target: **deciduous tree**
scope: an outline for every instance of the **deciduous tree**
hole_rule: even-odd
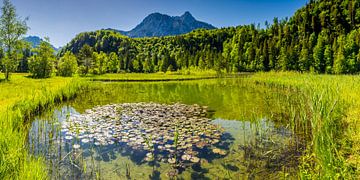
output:
[[[60,76],[69,77],[73,76],[76,72],[78,68],[77,58],[76,57],[73,53],[69,52],[66,52],[63,57],[62,56],[59,60],[58,67],[58,73]]]
[[[45,78],[52,77],[50,76],[54,73],[55,67],[55,63],[56,59],[54,50],[50,44],[48,39],[46,40],[41,42],[39,46],[39,47],[34,50],[34,55],[29,58],[29,68],[33,78]]]
[[[4,0],[3,5],[1,9],[0,26],[0,39],[2,46],[6,53],[2,61],[3,68],[5,75],[5,79],[8,80],[11,72],[15,71],[19,63],[19,56],[17,55],[21,50],[21,42],[22,36],[26,34],[28,29],[26,22],[28,18],[22,19],[16,14],[16,9],[14,5],[8,0]]]

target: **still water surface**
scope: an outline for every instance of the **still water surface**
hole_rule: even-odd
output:
[[[75,100],[63,104],[35,118],[29,132],[29,151],[33,154],[45,157],[49,170],[49,176],[54,179],[168,179],[175,175],[179,179],[262,179],[266,177],[272,179],[295,176],[299,148],[297,136],[288,128],[287,124],[277,122],[273,114],[282,114],[276,111],[284,111],[282,104],[284,98],[281,92],[258,85],[250,84],[239,77],[239,79],[223,79],[180,82],[124,83],[108,83],[94,82],[81,92]],[[209,111],[208,116],[212,119],[211,123],[223,128],[224,132],[217,147],[225,151],[226,155],[215,154],[209,149],[202,149],[197,155],[201,161],[197,163],[188,163],[185,167],[179,168],[160,159],[149,162],[144,160],[148,151],[134,149],[126,143],[120,142],[99,146],[92,143],[82,143],[80,139],[65,140],[66,132],[62,131],[62,126],[69,117],[83,114],[88,109],[109,104],[130,103],[135,102],[150,102],[170,104],[179,103],[191,105],[196,104],[203,106],[208,106]],[[80,144],[80,149],[74,149],[73,144]]]

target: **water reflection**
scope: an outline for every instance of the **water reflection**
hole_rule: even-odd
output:
[[[297,159],[301,150],[296,136],[283,124],[276,123],[266,118],[275,111],[274,104],[278,106],[282,103],[281,98],[281,93],[242,84],[240,80],[208,80],[203,82],[159,83],[98,83],[82,93],[73,101],[38,117],[33,121],[29,134],[29,149],[32,154],[45,157],[49,168],[49,174],[52,179],[124,179],[128,178],[137,179],[167,179],[178,174],[178,178],[189,179],[235,179],[263,177],[278,178],[296,176]],[[138,102],[151,102],[170,103],[180,102],[186,104],[198,104],[209,107],[213,112],[212,123],[223,128],[224,132],[217,147],[226,151],[225,155],[218,154],[207,148],[200,150],[198,155],[200,159],[199,163],[180,164],[180,168],[168,163],[162,158],[163,154],[155,151],[154,161],[144,161],[149,151],[142,149],[138,149],[123,142],[97,146],[92,141],[84,143],[78,138],[66,140],[66,132],[61,130],[64,123],[71,116],[78,115],[95,106],[113,103]],[[74,148],[74,144],[79,144],[81,148]]]
[[[161,177],[168,178],[170,173],[174,168],[168,163],[156,158],[151,162],[145,162],[144,160],[148,151],[131,147],[125,143],[119,142],[102,146],[97,146],[92,143],[82,143],[79,138],[68,141],[64,140],[66,132],[61,132],[61,125],[65,122],[67,118],[73,114],[78,114],[73,107],[66,106],[55,110],[52,118],[48,117],[40,117],[35,120],[29,134],[29,145],[31,153],[38,155],[45,155],[50,172],[51,177],[55,179],[62,178],[66,179],[79,178],[95,178],[98,176],[105,178],[115,177],[124,178],[129,175],[133,178],[140,178],[145,176],[154,179]],[[180,169],[180,177],[197,179],[206,177],[211,178],[226,176],[231,177],[235,177],[260,176],[264,174],[271,174],[275,176],[277,171],[283,171],[283,167],[288,167],[287,171],[291,172],[296,166],[296,164],[288,165],[294,161],[294,152],[290,152],[289,148],[294,140],[293,136],[291,132],[282,127],[278,128],[271,122],[265,119],[261,120],[257,123],[246,121],[235,121],[219,119],[215,119],[212,123],[224,128],[225,132],[222,136],[218,147],[229,152],[226,156],[212,153],[209,149],[200,150],[198,156],[202,161]],[[81,144],[81,149],[74,149],[72,144]],[[220,171],[225,174],[216,173]]]

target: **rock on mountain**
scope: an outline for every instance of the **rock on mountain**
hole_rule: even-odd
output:
[[[210,24],[199,21],[194,18],[189,12],[185,12],[182,16],[171,16],[163,14],[157,13],[153,13],[148,16],[138,25],[130,31],[125,31],[115,30],[122,34],[131,37],[154,37],[185,34],[199,28],[208,29],[213,29],[217,28]]]

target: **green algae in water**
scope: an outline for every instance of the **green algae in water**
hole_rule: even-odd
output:
[[[208,81],[172,83],[116,83],[105,84],[99,83],[94,90],[81,95],[74,101],[67,105],[61,106],[48,114],[37,118],[33,122],[29,134],[29,148],[31,153],[42,156],[47,160],[51,178],[80,179],[78,178],[89,179],[99,177],[103,179],[111,179],[115,178],[122,179],[130,178],[135,179],[167,179],[172,175],[179,173],[178,177],[186,179],[217,178],[227,178],[232,179],[264,177],[277,178],[296,176],[297,168],[297,158],[301,149],[297,146],[298,138],[286,126],[266,119],[267,108],[271,108],[272,99],[281,97],[273,92],[267,92],[263,89],[257,89],[243,86],[240,81],[226,80],[222,81],[208,80]],[[178,168],[164,160],[143,161],[148,154],[148,150],[135,149],[122,142],[107,143],[105,146],[91,141],[85,143],[81,141],[81,133],[73,133],[74,138],[68,141],[63,138],[68,132],[62,131],[62,123],[66,121],[70,115],[78,115],[84,113],[86,109],[99,105],[105,105],[111,103],[150,102],[169,103],[179,102],[190,105],[196,103],[213,110],[213,119],[212,123],[224,129],[224,133],[221,137],[218,147],[226,153],[222,155],[213,153],[211,149],[205,149],[199,153],[200,162],[182,168]],[[80,144],[80,149],[74,148],[74,144]],[[251,111],[258,112],[256,117]],[[137,92],[140,87],[142,93]]]

